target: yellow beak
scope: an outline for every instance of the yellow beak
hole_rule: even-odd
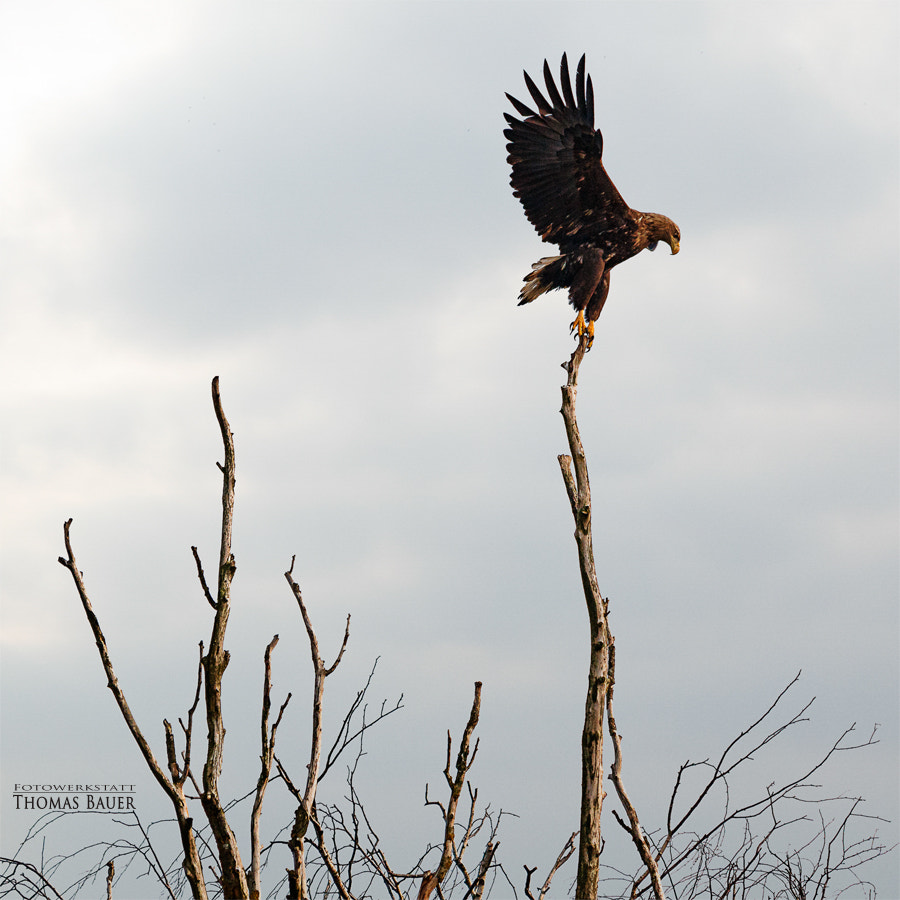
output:
[[[672,237],[670,241],[671,250],[672,256],[678,253],[680,248],[680,244],[678,238]]]

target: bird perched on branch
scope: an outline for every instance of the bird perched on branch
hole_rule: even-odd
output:
[[[673,255],[679,251],[680,229],[670,218],[654,213],[643,213],[629,208],[610,179],[602,163],[603,138],[594,127],[594,101],[591,77],[585,75],[585,56],[578,62],[574,94],[566,54],[562,55],[559,92],[545,59],[543,70],[547,98],[525,71],[524,78],[537,112],[507,93],[507,97],[523,120],[504,113],[509,126],[504,132],[512,171],[510,182],[515,196],[519,198],[529,219],[544,241],[559,245],[560,254],[540,259],[525,278],[518,305],[527,304],[548,290],[568,287],[569,301],[578,313],[570,328],[591,345],[596,321],[608,295],[611,269],[645,249],[654,250],[660,240],[669,244]]]

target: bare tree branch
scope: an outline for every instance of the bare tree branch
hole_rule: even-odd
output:
[[[357,738],[361,738],[364,732],[403,707],[403,693],[391,707],[387,707],[387,701],[383,700],[374,719],[369,720],[367,716],[367,706],[364,702],[378,663],[378,658],[376,658],[365,684],[358,692],[346,714],[331,746],[322,763],[318,781],[321,781],[347,748],[353,744]],[[361,710],[361,725],[351,732],[355,716]]]
[[[205,578],[205,575],[199,555],[198,548],[192,545],[191,549],[196,564],[198,576],[206,599],[209,604],[214,610],[217,608],[215,599],[212,596]]]
[[[248,875],[248,883],[250,900],[260,900],[261,850],[261,841],[259,829],[264,794],[270,778],[272,767],[276,732],[291,697],[289,692],[280,708],[275,721],[269,729],[269,717],[271,706],[271,655],[279,640],[277,633],[264,651],[264,676],[261,712],[261,752],[260,756],[261,768],[257,783],[250,819],[251,849],[251,866]]]
[[[279,770],[298,802],[290,838],[288,843],[292,854],[293,864],[289,872],[289,899],[294,900],[305,900],[309,896],[304,843],[307,830],[314,814],[314,806],[321,758],[323,697],[326,677],[335,671],[342,658],[349,639],[350,618],[348,614],[342,644],[337,656],[331,666],[326,666],[319,653],[318,641],[299,586],[292,576],[296,557],[292,557],[291,567],[285,574],[300,610],[307,633],[314,673],[314,680],[310,758],[307,768],[307,780],[303,795],[292,785],[281,763],[275,758]]]
[[[686,763],[680,767],[669,803],[667,826],[653,855],[661,879],[671,886],[670,891],[679,898],[754,896],[782,896],[765,885],[786,884],[784,896],[825,899],[825,890],[838,873],[851,885],[866,886],[856,873],[861,866],[891,850],[871,835],[848,842],[849,826],[863,817],[857,811],[858,798],[820,795],[810,778],[838,753],[862,749],[875,743],[875,729],[866,741],[847,741],[855,726],[845,729],[838,739],[801,774],[770,783],[762,795],[734,803],[728,779],[752,761],[758,761],[759,751],[790,729],[805,721],[811,701],[781,722],[769,722],[788,690],[797,682],[796,676],[754,722],[731,741],[716,762]],[[712,772],[698,787],[696,797],[688,803],[686,814],[675,817],[676,796],[684,791],[684,773],[699,766]],[[815,805],[820,824],[817,830],[792,847],[787,834],[801,835],[811,821],[802,808]],[[632,881],[630,897],[646,897],[654,888],[647,882],[650,869],[646,866]],[[838,823],[823,818],[828,805],[850,803],[847,812]],[[710,813],[714,787],[721,788],[723,809]],[[702,814],[703,829],[692,832],[687,830],[688,821]],[[734,844],[734,824],[743,828],[742,838]],[[846,885],[833,895],[844,893]],[[630,825],[620,822],[631,833]]]
[[[558,855],[545,880],[540,890],[537,900],[544,900],[550,889],[553,878],[559,869],[565,864],[575,851],[575,840],[579,833],[577,831],[572,833],[564,846]],[[529,868],[528,865],[524,866],[526,873],[525,893],[529,900],[535,900],[530,888],[532,876],[538,867]]]
[[[108,869],[106,881],[106,896],[107,900],[113,900],[113,895],[112,890],[115,871],[114,861],[110,860],[107,864],[107,869]]]
[[[24,874],[18,877],[4,873],[3,882],[11,884],[16,891],[16,896],[36,898],[56,898],[56,900],[64,900],[63,896],[58,892],[40,870],[33,864],[16,859],[0,857],[0,863],[18,870],[24,870]]]
[[[479,719],[482,682],[475,682],[474,696],[469,718],[462,735],[455,765],[455,775],[451,775],[451,765],[452,739],[448,731],[447,762],[443,773],[450,790],[450,797],[446,808],[435,800],[429,802],[441,808],[444,820],[444,837],[440,861],[436,870],[426,872],[418,893],[418,900],[427,900],[436,889],[440,893],[440,886],[444,880],[453,862],[456,815],[457,806],[467,774],[473,763],[478,747],[477,740],[470,757],[469,752],[471,737]],[[426,803],[428,803],[426,787]]]
[[[610,776],[620,801],[628,816],[629,824],[626,829],[631,836],[640,856],[650,875],[655,897],[659,900],[664,900],[664,894],[657,865],[643,832],[635,809],[625,790],[621,775],[622,761],[621,736],[618,732],[613,712],[613,697],[615,682],[615,644],[611,640],[609,651],[609,682],[607,696],[607,715],[610,735],[614,749],[614,760]]]
[[[591,496],[586,458],[577,423],[576,404],[578,371],[588,347],[586,335],[582,335],[569,361],[564,365],[568,378],[562,389],[562,414],[571,455],[558,457],[575,524],[575,533],[582,583],[590,624],[590,658],[588,683],[582,739],[582,785],[578,866],[576,885],[576,900],[595,900],[599,883],[599,859],[602,847],[601,814],[604,796],[603,785],[603,730],[608,682],[610,636],[606,603],[600,594],[594,560],[591,529]]]
[[[233,435],[223,410],[219,388],[219,380],[217,375],[212,382],[212,399],[222,438],[224,452],[222,505],[222,522],[215,613],[208,651],[203,660],[205,679],[205,697],[207,728],[207,753],[203,771],[201,801],[217,846],[222,888],[227,899],[248,897],[249,889],[236,838],[223,809],[218,790],[223,761],[225,731],[222,712],[222,680],[230,656],[223,646],[230,610],[230,588],[236,567],[231,547],[235,494],[235,455]]]
[[[70,529],[72,522],[71,517],[64,525],[64,538],[67,556],[59,558],[59,562],[70,571],[95,640],[107,678],[107,684],[113,694],[125,722],[140,750],[149,769],[172,802],[175,811],[185,855],[184,866],[191,887],[192,895],[197,900],[206,900],[207,894],[202,872],[202,867],[191,828],[192,823],[183,789],[183,784],[171,781],[157,761],[145,737],[137,724],[117,679],[102,630],[93,609],[85,587],[82,574],[76,562],[70,539]]]

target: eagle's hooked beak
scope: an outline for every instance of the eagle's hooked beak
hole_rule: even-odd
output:
[[[668,242],[669,242],[671,249],[671,254],[674,255],[678,253],[680,248],[680,244],[678,238],[671,236]]]

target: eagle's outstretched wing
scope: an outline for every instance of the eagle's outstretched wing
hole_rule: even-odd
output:
[[[506,95],[523,119],[504,113],[509,126],[503,133],[508,139],[508,161],[512,167],[511,183],[514,194],[522,203],[527,217],[544,241],[565,245],[598,238],[606,231],[617,231],[625,225],[631,211],[610,179],[601,161],[603,145],[601,133],[593,128],[594,114],[593,89],[590,76],[585,77],[585,56],[581,58],[577,68],[574,94],[565,53],[561,61],[560,84],[562,93],[557,89],[546,60],[543,70],[549,102],[525,72],[526,85],[537,108],[537,113],[510,95]]]

